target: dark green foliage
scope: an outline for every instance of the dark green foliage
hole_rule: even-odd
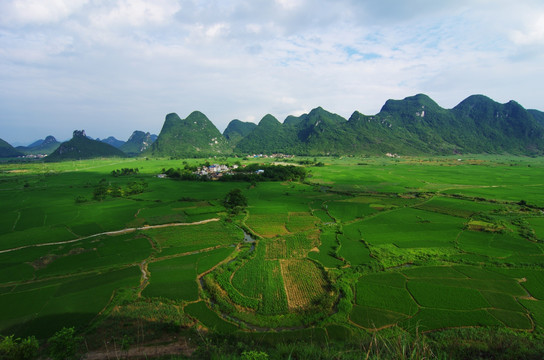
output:
[[[186,157],[209,156],[227,154],[231,152],[226,140],[223,136],[210,120],[201,112],[195,111],[186,118],[182,120],[177,114],[173,113],[167,115],[161,131],[157,139],[145,153],[147,153],[157,156]]]
[[[113,184],[106,181],[106,179],[101,179],[98,184],[94,186],[93,193],[93,199],[100,201],[110,197],[116,198],[140,194],[144,192],[147,188],[148,184],[145,180],[141,179],[129,182],[126,187],[122,187],[118,184]]]
[[[224,206],[232,213],[238,213],[246,208],[248,203],[246,198],[243,194],[241,190],[237,188],[230,190],[225,197],[223,201]]]
[[[151,145],[156,139],[156,135],[151,135],[149,132],[145,133],[142,131],[134,131],[132,135],[129,138],[124,144],[120,146],[120,150],[121,150],[127,154],[133,156],[139,155],[140,153],[144,151],[151,146]]]
[[[61,144],[52,154],[47,157],[47,162],[67,160],[76,160],[93,158],[98,157],[125,157],[125,154],[121,151],[112,146],[105,143],[87,138],[84,131],[74,131],[73,138],[70,140]]]
[[[63,327],[62,329],[55,333],[52,337],[48,339],[49,354],[53,360],[65,360],[76,359],[83,339],[81,336],[76,335],[74,327],[68,328]]]
[[[0,343],[0,360],[29,360],[37,358],[39,350],[39,342],[34,336],[30,336],[26,338],[16,338],[15,339],[13,335],[4,337]]]
[[[303,181],[306,176],[306,170],[304,167],[289,165],[263,165],[254,163],[242,168],[235,169],[233,175],[225,175],[219,180],[224,181],[244,181],[248,182],[271,181]]]
[[[244,360],[264,360],[269,359],[269,357],[267,353],[260,351],[251,350],[249,351],[243,351],[241,355],[241,359]]]
[[[135,175],[139,173],[139,169],[137,168],[121,168],[123,169],[118,169],[114,170],[111,172],[112,176],[116,177],[121,176]]]
[[[170,178],[180,180],[199,181],[197,180],[204,181],[208,180],[207,177],[198,175],[193,173],[193,170],[185,169],[179,169],[170,168],[167,170],[163,172]]]
[[[8,143],[0,138],[0,158],[22,156],[23,154]]]

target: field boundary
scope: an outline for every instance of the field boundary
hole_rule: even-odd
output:
[[[113,236],[118,235],[129,233],[137,231],[142,231],[154,229],[171,227],[182,226],[188,226],[206,224],[206,223],[220,221],[220,218],[212,218],[190,223],[176,223],[142,226],[144,227],[127,228],[119,230],[99,233],[75,239],[57,242],[36,244],[27,245],[15,248],[10,249],[0,250],[0,254],[11,252],[28,248],[49,246],[56,245],[61,245],[73,243],[89,239],[100,236],[107,235]]]

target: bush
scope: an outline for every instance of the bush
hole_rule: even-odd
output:
[[[225,207],[232,213],[238,213],[247,207],[247,198],[243,194],[240,189],[236,188],[231,190],[225,197],[223,203]]]
[[[0,343],[0,359],[4,360],[29,360],[37,358],[39,348],[39,344],[37,340],[34,336],[30,336],[24,339],[16,338],[12,335],[4,338]]]
[[[77,358],[77,354],[79,350],[80,345],[83,339],[81,336],[75,336],[75,327],[67,328],[63,327],[62,329],[55,333],[52,337],[48,339],[49,351],[50,356],[54,360],[68,360]]]

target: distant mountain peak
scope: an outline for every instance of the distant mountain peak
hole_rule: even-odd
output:
[[[167,115],[160,133],[157,139],[147,151],[154,155],[165,156],[205,156],[227,154],[230,150],[227,141],[211,121],[201,111],[193,111],[187,118],[182,119],[175,113],[171,113]]]
[[[136,130],[131,135],[128,140],[124,144],[119,147],[124,152],[129,155],[137,155],[148,149],[153,143],[156,139],[156,137],[147,132]]]
[[[58,142],[54,136],[50,135],[48,136],[44,139],[44,140],[42,144],[47,144],[56,143]]]
[[[76,137],[87,137],[86,132],[85,134],[85,130],[75,130],[73,131],[73,135],[74,139]]]
[[[88,138],[86,135],[84,130],[75,130],[73,133],[73,138],[67,142],[63,142],[52,154],[47,157],[47,161],[78,160],[99,157],[125,157],[124,153],[118,149],[106,143]]]

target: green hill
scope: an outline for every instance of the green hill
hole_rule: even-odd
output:
[[[299,143],[296,136],[295,128],[288,124],[281,124],[274,116],[267,114],[251,132],[236,145],[235,152],[256,154],[261,153],[299,153],[298,149]]]
[[[227,141],[211,121],[201,112],[195,111],[189,115],[186,119],[181,119],[177,114],[173,113],[167,115],[161,131],[157,139],[145,153],[157,156],[192,157],[223,155],[232,153]]]
[[[236,145],[240,140],[246,136],[257,127],[257,124],[250,122],[243,122],[237,119],[233,119],[229,124],[223,133],[223,136],[228,140],[231,145]]]
[[[11,145],[5,141],[1,139],[0,140],[0,158],[15,157],[24,155],[22,153],[16,149]]]
[[[127,154],[134,156],[139,154],[149,148],[156,139],[156,138],[148,132],[138,131],[138,130],[133,132],[133,134],[129,138],[124,144],[120,146],[120,150],[121,150]]]
[[[41,154],[46,154],[48,155],[52,153],[60,146],[60,142],[57,141],[55,137],[49,135],[44,139],[40,139],[29,145],[25,147],[23,146],[16,148],[25,154],[34,154],[32,155]]]
[[[544,112],[532,109],[529,109],[527,110],[540,125],[544,126]]]
[[[73,132],[73,138],[70,140],[61,144],[51,155],[47,157],[47,161],[75,160],[102,157],[125,157],[126,155],[120,150],[108,144],[87,138],[84,130],[79,131],[77,130]]]
[[[327,154],[381,154],[389,152],[407,155],[473,153],[544,154],[544,117],[541,112],[534,110],[528,111],[513,100],[505,104],[500,104],[482,95],[471,96],[452,109],[444,109],[426,95],[420,94],[400,100],[388,100],[379,113],[373,116],[367,116],[355,111],[347,121],[340,116],[329,112],[319,107],[299,117],[288,116],[282,124],[277,121],[262,122],[235,146],[235,151],[241,153],[279,152],[310,155]]]

